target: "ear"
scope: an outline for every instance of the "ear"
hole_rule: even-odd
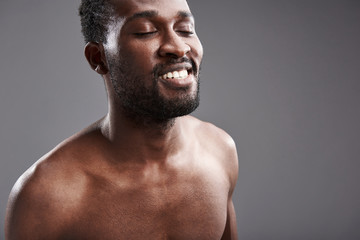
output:
[[[105,53],[103,46],[101,43],[93,42],[88,42],[85,47],[84,49],[84,53],[87,60],[91,68],[99,74],[104,75],[108,73],[108,69],[106,60]]]

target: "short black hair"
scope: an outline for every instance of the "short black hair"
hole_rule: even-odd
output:
[[[107,0],[81,0],[80,7],[79,5],[78,13],[80,17],[81,25],[81,31],[84,37],[85,43],[90,42],[106,42],[107,25],[112,18],[113,10],[113,5]]]

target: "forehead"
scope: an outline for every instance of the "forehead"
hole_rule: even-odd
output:
[[[111,0],[114,6],[117,15],[122,18],[126,18],[131,16],[139,12],[150,11],[155,11],[159,13],[159,15],[166,16],[173,16],[180,12],[190,12],[190,10],[186,0]]]

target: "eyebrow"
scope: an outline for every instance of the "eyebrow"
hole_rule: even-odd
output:
[[[153,10],[150,10],[146,11],[138,12],[127,18],[126,23],[130,22],[136,19],[143,18],[151,18],[155,17],[159,15],[158,11]],[[192,14],[190,12],[184,11],[179,11],[177,14],[178,17],[183,18],[194,18]]]
[[[152,18],[158,16],[158,12],[157,11],[149,10],[150,11],[146,11],[138,12],[134,14],[128,18],[127,18],[126,22],[128,22],[132,21],[136,19],[143,18]]]
[[[192,18],[193,19],[194,18],[191,12],[183,11],[179,11],[177,15],[179,16],[177,17],[186,18]]]

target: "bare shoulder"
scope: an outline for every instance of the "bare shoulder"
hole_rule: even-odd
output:
[[[236,145],[232,137],[226,132],[220,128],[211,123],[202,121],[194,117],[189,117],[185,120],[187,120],[190,131],[199,139],[204,146],[210,147],[217,151],[220,151],[222,154],[227,153],[233,154],[236,149]]]
[[[10,194],[8,203],[5,230],[7,239],[53,239],[64,238],[63,234],[75,215],[82,197],[82,193],[86,187],[87,178],[83,166],[82,159],[78,155],[82,153],[73,150],[76,148],[81,152],[82,145],[85,145],[88,133],[83,133],[66,140],[32,165],[16,182]]]
[[[70,204],[75,196],[76,186],[71,186],[70,179],[76,177],[69,174],[65,174],[57,168],[57,164],[53,162],[55,159],[45,157],[45,158],[37,162],[26,171],[16,182],[10,194],[7,211],[6,224],[6,231],[7,239],[57,239],[54,237],[61,233],[68,219],[68,215],[64,214],[64,210],[71,210]]]
[[[191,130],[191,133],[194,134],[194,138],[197,139],[203,149],[205,149],[213,155],[219,160],[228,173],[233,187],[234,187],[238,176],[238,159],[237,154],[236,145],[232,137],[226,132],[220,128],[211,123],[202,121],[196,118],[192,117],[186,117]]]
[[[194,127],[198,134],[199,133],[200,133],[202,137],[208,137],[220,144],[224,147],[236,148],[235,147],[235,143],[231,136],[226,132],[220,128],[211,123],[203,121],[200,120],[194,117],[188,117],[188,122],[192,125],[190,126]]]

